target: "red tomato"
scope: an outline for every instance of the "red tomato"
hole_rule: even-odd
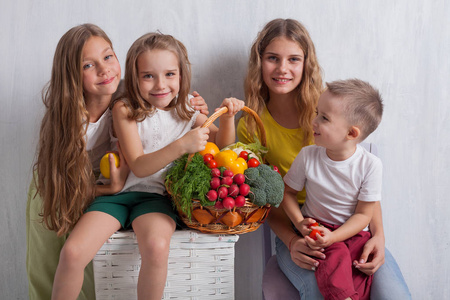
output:
[[[259,166],[260,164],[260,162],[255,158],[251,158],[248,162],[248,164],[247,162],[249,168],[253,168]]]
[[[309,223],[308,228],[315,227],[319,226],[319,223],[317,222],[315,222],[310,224]]]
[[[280,175],[280,172],[277,166],[273,166],[274,170],[275,171],[279,173]]]
[[[213,159],[211,160],[207,163],[207,166],[211,169],[217,168],[218,166],[217,162]]]
[[[317,236],[315,235],[320,234],[318,235],[322,236],[321,232],[319,230],[315,229],[314,229],[310,231],[309,237],[310,237],[315,240],[317,240]]]
[[[212,159],[213,161],[214,157],[212,154],[208,153],[204,155],[203,158],[204,161],[207,165]]]
[[[239,155],[239,157],[243,158],[246,162],[248,159],[248,152],[246,151],[241,151]]]

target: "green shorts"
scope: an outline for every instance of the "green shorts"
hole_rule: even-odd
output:
[[[172,205],[171,199],[169,197],[154,193],[138,192],[127,192],[116,195],[96,197],[93,202],[86,210],[86,212],[95,211],[99,211],[104,212],[112,216],[118,220],[124,229],[130,229],[133,221],[138,217],[144,214],[157,212],[165,214],[171,217],[178,225],[182,223]]]

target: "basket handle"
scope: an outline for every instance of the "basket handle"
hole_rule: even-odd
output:
[[[262,121],[256,112],[246,106],[244,106],[241,110],[248,113],[249,114],[254,118],[257,124],[258,128],[260,132],[261,142],[262,146],[266,147],[266,135],[264,127]],[[222,115],[228,111],[228,107],[221,107],[220,109],[215,112],[202,124],[201,128],[205,128],[210,126],[218,117]],[[194,155],[194,153],[190,153],[192,154],[189,154],[187,163],[189,163]]]

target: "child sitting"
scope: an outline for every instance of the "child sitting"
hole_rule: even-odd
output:
[[[379,92],[369,84],[360,80],[352,79],[327,83],[327,90],[320,96],[317,108],[317,115],[313,121],[315,145],[304,147],[297,156],[285,177],[285,191],[282,206],[298,231],[304,236],[311,249],[324,249],[325,259],[321,261],[315,273],[319,289],[325,299],[369,299],[372,276],[368,276],[356,269],[352,269],[352,262],[360,257],[364,245],[370,237],[368,226],[371,219],[376,201],[381,200],[382,167],[381,160],[358,145],[371,133],[376,129],[382,118],[383,106]],[[297,192],[306,187],[306,200],[301,211],[296,198]]]

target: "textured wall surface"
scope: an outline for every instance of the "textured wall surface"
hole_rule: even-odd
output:
[[[49,80],[53,53],[59,39],[70,27],[87,22],[95,23],[104,29],[113,41],[120,62],[123,67],[127,49],[136,38],[149,31],[159,30],[179,38],[187,47],[193,67],[193,90],[198,90],[207,101],[211,112],[227,96],[243,97],[243,85],[249,49],[257,33],[267,21],[277,17],[298,19],[305,24],[314,40],[326,81],[356,77],[367,80],[380,89],[385,101],[385,115],[380,127],[367,141],[377,143],[379,155],[384,162],[383,209],[386,244],[398,261],[414,299],[450,299],[449,279],[450,207],[447,192],[450,179],[450,133],[450,103],[449,98],[450,54],[450,3],[444,0],[428,1],[412,0],[384,1],[238,1],[234,0],[200,1],[124,1],[96,2],[84,0],[74,1],[44,1],[19,0],[0,2],[0,125],[0,191],[3,196],[0,222],[0,299],[27,299],[27,285],[25,267],[25,215],[26,197],[43,109],[40,94],[45,83]],[[241,235],[236,248],[236,299],[261,299],[262,255],[262,231]]]

